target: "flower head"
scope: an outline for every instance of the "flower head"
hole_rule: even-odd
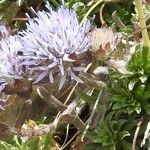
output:
[[[97,28],[90,33],[89,34],[89,38],[91,42],[91,51],[96,54],[94,55],[98,58],[96,59],[104,60],[108,57],[111,52],[114,51],[117,45],[119,40],[117,39],[119,39],[118,35],[114,32],[113,31],[112,29],[109,29],[105,27],[103,28]]]
[[[15,35],[16,36],[9,36],[9,38],[3,39],[0,42],[1,49],[0,52],[0,82],[1,86],[0,87],[0,91],[2,91],[5,86],[6,85],[13,82],[16,79],[20,79],[24,77],[25,75],[25,69],[24,65],[21,65],[21,59],[18,54],[18,53],[22,48],[22,46],[20,42],[19,36]]]
[[[68,74],[74,79],[79,82],[83,82],[75,75],[74,71],[79,72],[81,69],[81,67],[75,67],[73,63],[75,62],[79,55],[87,51],[90,45],[90,43],[86,35],[90,28],[90,21],[85,21],[81,26],[78,21],[77,15],[75,10],[70,10],[63,7],[65,6],[60,7],[57,11],[53,11],[51,7],[47,3],[48,12],[42,11],[38,11],[37,13],[33,10],[37,17],[33,19],[28,16],[29,21],[27,25],[27,29],[20,33],[22,36],[24,49],[23,50],[23,58],[25,59],[24,64],[29,66],[30,70],[34,74],[33,78],[36,83],[42,80],[44,77],[49,76],[50,83],[54,81],[53,77],[57,75],[61,76],[61,79],[59,88],[61,88]]]

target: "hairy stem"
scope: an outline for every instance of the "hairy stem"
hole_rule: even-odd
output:
[[[150,47],[150,42],[147,30],[146,25],[144,13],[143,11],[142,0],[135,0],[135,4],[139,18],[140,27],[144,30],[141,31],[144,43],[145,48],[146,47]]]

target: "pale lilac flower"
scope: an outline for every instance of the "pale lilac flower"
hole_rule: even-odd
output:
[[[11,32],[9,28],[10,27],[6,27],[8,26],[4,23],[2,22],[0,22],[0,41],[2,38],[6,38],[10,36],[10,32]]]
[[[55,74],[61,76],[61,79],[59,89],[62,87],[66,79],[67,75],[71,75],[71,78],[79,82],[82,82],[82,80],[78,78],[75,72],[79,72],[84,69],[81,67],[74,67],[73,63],[75,62],[77,57],[87,51],[90,45],[90,43],[86,35],[89,31],[90,27],[90,23],[87,19],[81,26],[78,21],[77,15],[75,10],[70,10],[64,6],[60,7],[57,11],[53,11],[49,4],[47,4],[48,12],[42,11],[35,12],[32,8],[32,10],[37,17],[33,19],[28,16],[29,21],[27,24],[27,29],[21,32],[20,34],[22,37],[24,49],[23,50],[23,59],[25,59],[24,64],[29,66],[30,71],[34,74],[33,79],[37,83],[44,78],[48,76],[51,83],[53,83],[54,78]]]
[[[4,39],[3,38],[0,42],[1,51],[0,49],[0,91],[2,91],[7,84],[12,83],[13,83],[15,79],[19,79],[24,78],[25,74],[25,69],[24,65],[21,65],[22,60],[18,54],[18,53],[22,48],[22,46],[20,42],[19,36],[15,35],[16,36],[9,36],[8,38]]]

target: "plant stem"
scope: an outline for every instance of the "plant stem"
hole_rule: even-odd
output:
[[[85,20],[88,16],[95,8],[96,7],[102,2],[104,1],[102,0],[98,0],[87,12],[84,16],[84,17],[81,22],[80,24],[82,25]]]
[[[145,47],[149,47],[150,49],[150,42],[147,30],[146,25],[144,13],[143,11],[142,0],[135,0],[135,4],[139,18],[139,21],[141,29],[143,29],[141,33],[142,33],[143,40],[144,44]]]
[[[103,89],[101,89],[99,93],[95,103],[93,109],[91,113],[91,115],[87,121],[87,124],[83,133],[81,137],[81,140],[83,143],[84,139],[84,138],[88,130],[89,129],[92,122],[93,118],[98,106],[99,102],[100,102]]]

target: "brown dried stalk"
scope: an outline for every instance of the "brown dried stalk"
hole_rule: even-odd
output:
[[[52,122],[52,124],[46,125],[44,127],[36,128],[22,128],[19,130],[14,127],[11,127],[10,130],[11,133],[24,137],[26,137],[30,138],[34,136],[41,136],[49,133],[55,130],[55,126]]]
[[[92,111],[91,115],[87,121],[87,124],[85,129],[82,135],[81,140],[82,141],[84,141],[84,138],[92,122],[94,115],[96,111],[101,97],[102,91],[101,89],[100,91],[97,98]]]
[[[79,117],[75,110],[76,104],[75,100],[74,102],[73,102],[67,106],[65,106],[66,108],[60,115],[60,116],[55,119],[54,122],[49,124],[50,125],[45,125],[42,127],[28,128],[24,128],[22,127],[21,129],[17,127],[18,128],[12,127],[10,128],[10,132],[14,134],[18,134],[17,135],[30,138],[34,136],[40,136],[50,133],[54,132],[58,125],[59,124],[62,122],[65,122],[69,124],[72,124],[81,131],[83,131],[85,127],[84,123],[82,121]],[[61,111],[64,105],[60,103],[56,103],[60,105],[56,105],[59,110],[59,106]],[[53,100],[55,100],[57,102],[59,101],[55,98]],[[52,106],[55,103],[51,103]],[[51,101],[53,102],[55,101]]]
[[[40,97],[49,105],[53,107],[59,111],[61,111],[61,112],[65,110],[67,107],[67,106],[62,103],[56,98],[52,95],[49,95],[48,91],[44,88],[42,87],[38,87],[37,91]]]
[[[133,140],[132,149],[132,150],[136,150],[136,143],[139,131],[144,120],[144,118],[142,117],[139,122],[136,129]]]
[[[29,99],[28,101],[27,99],[21,107],[20,110],[19,115],[16,121],[15,126],[16,129],[21,129],[22,126],[27,118],[30,111],[32,105],[32,101]]]

